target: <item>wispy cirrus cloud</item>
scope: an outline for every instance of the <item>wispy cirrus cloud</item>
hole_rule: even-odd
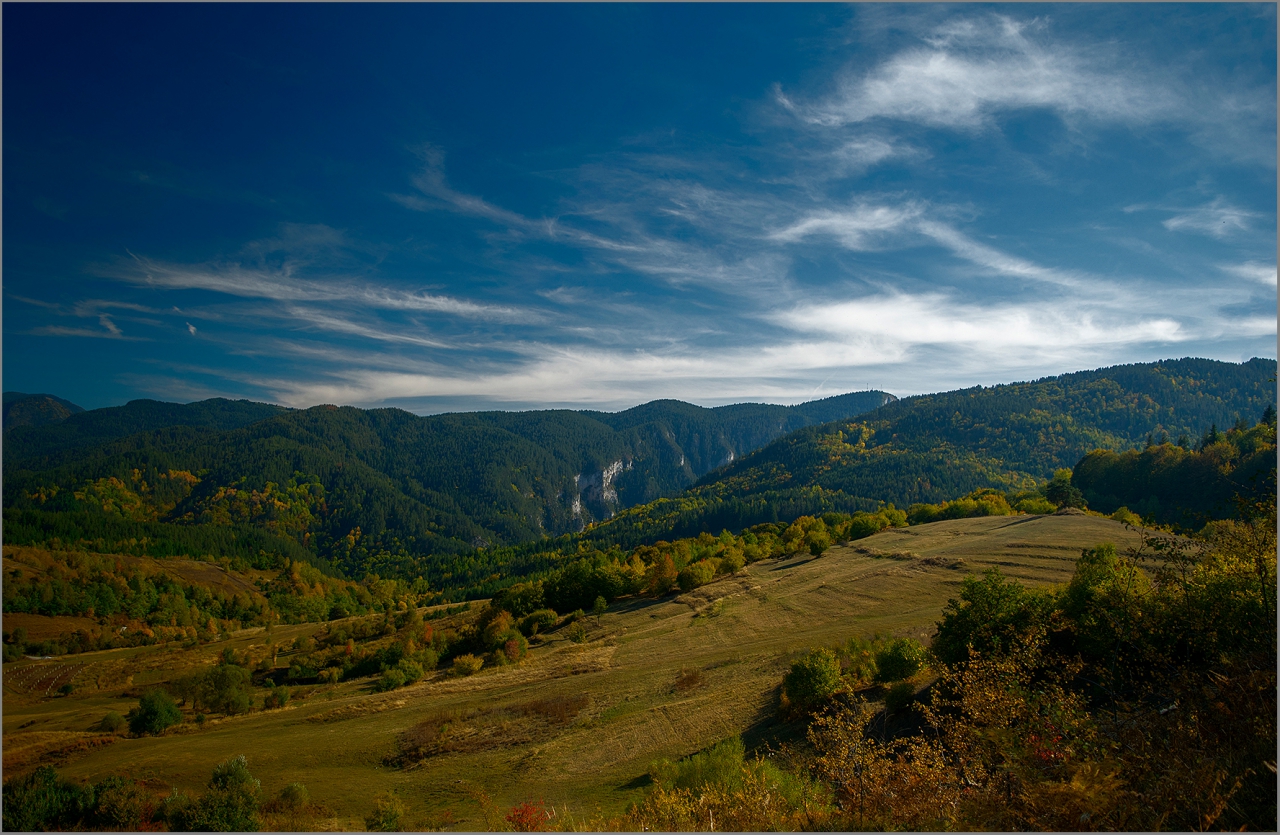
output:
[[[1237,234],[1250,231],[1254,219],[1258,217],[1257,213],[1243,209],[1232,204],[1222,197],[1218,197],[1209,203],[1180,213],[1162,222],[1163,227],[1171,231],[1189,231],[1207,235],[1221,240]]]
[[[1181,324],[1170,318],[1149,318],[1135,321],[1129,316],[1097,308],[1068,310],[1033,304],[984,303],[966,302],[949,293],[899,294],[866,297],[845,302],[802,305],[776,314],[776,320],[794,330],[890,340],[904,346],[927,345],[974,346],[986,351],[1035,350],[1046,347],[1105,346],[1145,342],[1178,343],[1190,337]]]
[[[869,71],[847,73],[834,96],[811,104],[799,102],[777,90],[776,97],[783,106],[811,123],[834,126],[886,118],[966,131],[993,127],[996,113],[1031,108],[1049,109],[1066,117],[1081,116],[1100,120],[1124,122],[1145,121],[1174,109],[1178,103],[1166,89],[1099,64],[1099,55],[1085,55],[1076,48],[1043,38],[1044,26],[1038,21],[1019,21],[1000,15],[956,19],[934,29],[919,47],[905,49]]]
[[[149,341],[146,337],[127,335],[114,323],[110,317],[104,315],[99,317],[100,329],[54,325],[40,326],[27,331],[32,334],[46,336],[79,337],[95,338],[126,341]]]
[[[131,255],[133,260],[99,270],[103,276],[138,285],[171,290],[201,290],[245,298],[267,299],[278,302],[315,302],[332,304],[353,303],[365,308],[443,314],[478,319],[509,321],[526,321],[540,316],[539,312],[515,307],[480,303],[445,295],[395,288],[343,277],[307,278],[296,275],[294,266],[287,264],[278,269],[252,268],[235,263],[204,265],[173,264]]]
[[[845,247],[852,250],[867,250],[882,247],[890,237],[921,216],[923,208],[917,204],[894,205],[863,203],[843,210],[824,210],[812,213],[786,228],[773,233],[768,237],[779,242],[794,243],[815,236],[828,236],[836,239]]]
[[[1219,269],[1228,274],[1274,288],[1277,286],[1277,268],[1275,264],[1267,264],[1251,261],[1235,264],[1219,265]]]

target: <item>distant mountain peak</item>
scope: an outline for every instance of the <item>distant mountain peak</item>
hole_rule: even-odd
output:
[[[6,431],[15,426],[41,426],[62,422],[72,415],[86,411],[82,407],[64,399],[48,394],[29,394],[21,392],[11,391],[3,393],[3,427]]]

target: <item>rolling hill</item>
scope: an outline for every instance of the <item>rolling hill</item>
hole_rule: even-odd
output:
[[[242,558],[298,557],[294,549],[303,545],[322,565],[331,560],[358,577],[376,565],[385,572],[399,555],[457,554],[492,545],[525,542],[574,531],[630,505],[680,491],[705,473],[783,434],[838,412],[850,416],[894,400],[884,392],[861,392],[792,407],[750,403],[707,409],[676,401],[657,401],[615,414],[565,411],[455,414],[419,417],[400,410],[323,406],[298,411],[244,401],[216,400],[184,405],[137,401],[120,408],[89,411],[53,426],[16,428],[5,435],[6,542],[86,541],[96,548],[120,549],[125,542],[149,555],[209,553],[196,531],[216,527],[256,530],[257,543]],[[263,536],[290,538],[295,547],[263,541]]]
[[[1085,371],[1027,382],[904,398],[858,418],[802,428],[706,476],[685,493],[628,509],[589,532],[591,541],[633,545],[665,537],[694,535],[700,530],[738,529],[758,523],[830,511],[872,510],[883,501],[904,508],[915,502],[939,503],[987,486],[1015,492],[1048,480],[1058,468],[1071,468],[1095,448],[1121,452],[1164,440],[1189,447],[1201,442],[1217,427],[1224,429],[1242,421],[1251,427],[1276,401],[1276,361],[1256,358],[1240,365],[1201,359],[1182,359]]]
[[[1030,586],[1069,580],[1081,548],[1108,540],[1122,547],[1137,543],[1137,534],[1110,520],[1081,516],[970,518],[890,530],[822,555],[764,560],[688,594],[620,601],[577,642],[563,628],[545,636],[522,663],[458,679],[439,671],[411,687],[379,694],[366,679],[297,687],[289,707],[183,724],[166,736],[117,740],[90,729],[106,712],[132,708],[142,687],[162,685],[212,663],[225,650],[270,658],[270,646],[281,648],[275,665],[281,673],[302,654],[293,648],[326,630],[316,623],[248,630],[196,649],[180,650],[176,645],[87,653],[55,661],[23,661],[6,667],[5,766],[12,774],[52,760],[68,778],[96,780],[126,767],[162,794],[172,789],[200,792],[214,763],[245,753],[268,798],[297,780],[326,808],[325,819],[307,828],[360,829],[377,793],[393,789],[405,800],[409,828],[491,829],[472,787],[482,788],[500,810],[534,797],[584,816],[600,809],[614,815],[644,795],[652,762],[686,756],[735,733],[756,749],[804,731],[777,721],[777,685],[791,662],[805,650],[879,632],[926,640],[965,576],[995,566]],[[408,734],[448,724],[433,750],[411,767],[392,765]],[[76,693],[64,699],[44,696],[46,678],[61,673],[75,683]]]

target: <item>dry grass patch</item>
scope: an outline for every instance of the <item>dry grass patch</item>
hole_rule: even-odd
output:
[[[673,691],[677,693],[684,693],[704,685],[705,683],[705,677],[700,669],[683,669],[677,677],[673,686]]]
[[[342,706],[317,714],[308,717],[306,721],[323,724],[347,720],[375,713],[401,708],[407,704],[407,700],[403,698],[386,700],[366,700]]]
[[[398,736],[393,763],[402,766],[412,766],[430,757],[445,753],[469,753],[514,747],[544,740],[571,723],[589,703],[589,698],[581,694],[548,697],[512,706],[484,708],[457,708],[435,712]]]
[[[17,772],[26,771],[41,765],[61,765],[91,750],[116,742],[118,737],[113,734],[84,733],[64,731],[50,731],[7,735],[4,741],[3,768],[7,776]]]

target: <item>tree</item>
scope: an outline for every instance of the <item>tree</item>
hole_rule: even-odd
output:
[[[1087,504],[1081,491],[1071,484],[1072,471],[1068,469],[1060,469],[1055,472],[1054,477],[1045,488],[1044,493],[1048,500],[1059,507],[1072,507],[1080,509],[1086,508]]]
[[[223,761],[215,767],[208,785],[209,790],[197,799],[192,799],[181,793],[172,794],[165,802],[165,815],[172,831],[208,831],[212,832],[257,831],[259,826],[258,811],[260,782],[250,774],[244,754]]]
[[[593,606],[592,613],[596,618],[598,627],[600,625],[602,616],[607,610],[607,602],[603,596],[597,596]]]
[[[167,728],[181,721],[181,712],[170,694],[165,689],[156,689],[143,694],[139,701],[139,706],[129,713],[128,721],[131,732],[137,735],[160,733]]]
[[[1053,603],[1050,595],[1027,589],[1014,580],[1006,578],[993,566],[980,579],[969,575],[962,583],[960,598],[949,600],[932,643],[933,654],[945,664],[963,665],[968,660],[971,647],[984,656],[1006,649],[1035,632],[1045,628]]]
[[[897,682],[915,675],[922,665],[926,656],[926,649],[913,639],[901,638],[890,642],[874,654],[877,669],[876,680],[880,682]]]
[[[784,676],[783,686],[784,706],[800,712],[810,711],[820,706],[841,688],[842,683],[840,665],[834,652],[826,647],[811,652],[804,658],[792,664],[791,670]]]

